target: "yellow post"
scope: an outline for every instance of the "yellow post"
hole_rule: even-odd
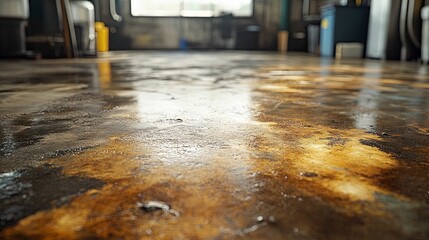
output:
[[[109,28],[105,26],[106,25],[102,22],[96,22],[95,27],[97,39],[97,51],[100,52],[108,52],[109,50]]]
[[[278,34],[278,51],[281,53],[286,53],[288,49],[288,35],[289,35],[288,31],[279,31]]]

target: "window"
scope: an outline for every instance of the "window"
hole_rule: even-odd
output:
[[[134,16],[144,16],[153,17],[157,16],[166,17],[214,17],[222,15],[222,13],[231,13],[236,17],[249,17],[253,15],[253,0],[131,0],[131,14]]]

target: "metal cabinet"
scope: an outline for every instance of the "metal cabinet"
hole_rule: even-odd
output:
[[[321,22],[320,45],[320,52],[322,56],[331,57],[335,56],[335,47],[337,43],[346,43],[353,42],[362,43],[366,47],[368,25],[369,13],[369,7],[365,6],[358,7],[354,6],[346,6],[328,5],[321,8],[321,15],[322,19]]]

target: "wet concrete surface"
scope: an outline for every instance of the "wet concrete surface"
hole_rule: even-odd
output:
[[[308,56],[293,55],[283,56],[273,53],[220,52],[125,52],[98,59],[22,61],[0,62],[0,239],[380,239],[429,239],[429,68],[413,63],[385,62],[366,60],[335,61]]]
[[[1,188],[0,199],[0,203],[2,207],[2,211],[0,217],[0,225],[4,227],[15,224],[19,220],[35,213],[38,211],[47,209],[67,203],[71,197],[85,192],[90,189],[101,187],[103,183],[95,179],[87,179],[74,176],[62,176],[61,169],[45,165],[35,168],[27,168],[24,170],[4,173],[0,175],[1,181],[0,190]]]

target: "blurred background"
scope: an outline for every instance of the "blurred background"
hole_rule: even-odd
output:
[[[74,57],[95,57],[104,52],[122,50],[250,50],[289,52],[305,52],[326,57],[346,58],[347,57],[415,61],[428,62],[429,29],[427,1],[421,0],[291,0],[101,0],[0,0],[0,58],[51,58]]]

